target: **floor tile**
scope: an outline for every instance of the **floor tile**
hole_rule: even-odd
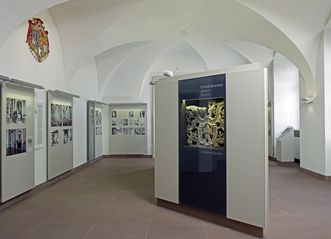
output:
[[[100,223],[102,224],[97,224],[89,234],[88,233],[87,239],[145,239],[146,237],[147,230],[148,226],[146,225],[122,225],[104,224]]]
[[[34,231],[25,238],[26,239],[83,239],[92,226],[91,224],[42,224]]]
[[[207,239],[206,233],[203,225],[151,225],[148,232],[148,239]]]

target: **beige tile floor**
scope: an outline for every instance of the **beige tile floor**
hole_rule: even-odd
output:
[[[105,159],[36,194],[24,201],[0,213],[0,239],[141,239],[239,239],[254,238],[241,233],[156,206],[153,199],[154,185],[153,159],[133,158],[131,159]],[[270,169],[270,225],[265,238],[272,239],[331,239],[331,182],[325,182],[304,174],[296,168],[279,167],[272,165]]]

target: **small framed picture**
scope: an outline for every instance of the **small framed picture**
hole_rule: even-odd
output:
[[[116,118],[117,116],[117,111],[112,111],[112,118]]]

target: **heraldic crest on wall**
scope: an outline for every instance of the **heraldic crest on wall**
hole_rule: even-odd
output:
[[[224,147],[224,99],[218,99],[216,100],[210,100],[207,107],[201,107],[193,105],[186,106],[185,113],[186,117],[187,129],[187,144],[191,146],[200,146],[204,147],[217,148]]]
[[[45,30],[45,26],[43,25],[43,21],[39,18],[32,18],[34,19],[28,21],[29,25],[27,33],[27,37],[26,42],[29,46],[30,51],[35,58],[38,62],[42,62],[48,57],[49,53],[49,46],[48,31]]]

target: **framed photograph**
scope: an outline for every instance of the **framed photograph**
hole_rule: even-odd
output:
[[[133,135],[134,131],[133,132],[133,127],[125,127],[127,128],[123,128],[123,135]]]
[[[122,120],[120,119],[115,119],[113,120],[112,121],[112,126],[121,127],[122,127]]]
[[[55,104],[51,104],[51,127],[57,127],[62,126],[62,105]]]
[[[6,136],[7,140],[6,145],[6,155],[9,156],[24,153],[26,152],[26,130],[25,128],[23,129],[11,129],[7,130],[7,134]]]
[[[145,128],[143,127],[138,127],[134,129],[134,134],[137,135],[145,135]]]
[[[63,139],[63,144],[67,144],[69,141],[69,129],[63,129],[63,136],[64,134]]]
[[[102,114],[100,110],[96,110],[96,125],[102,125]]]
[[[135,119],[134,122],[134,126],[139,126],[139,119]]]
[[[145,111],[140,111],[139,115],[141,119],[142,118],[145,118]]]
[[[72,107],[70,106],[62,106],[63,110],[63,126],[72,126]]]
[[[112,118],[117,118],[117,111],[112,111]]]
[[[112,127],[112,135],[122,135],[123,133],[123,129],[118,127]]]
[[[129,119],[129,126],[133,126],[134,124],[134,119]]]
[[[139,126],[144,126],[145,122],[145,119],[141,118],[143,119],[139,119],[139,123],[138,121]]]
[[[72,129],[69,129],[69,140],[71,143],[73,139],[72,134]]]
[[[123,119],[122,122],[123,126],[129,126],[129,120],[127,119]]]
[[[96,127],[96,135],[102,135],[102,127],[100,126],[98,127]]]
[[[13,98],[7,98],[6,111],[6,123],[9,124],[20,124],[18,123],[25,124],[26,122],[26,100],[17,99]]]
[[[129,117],[132,118],[134,117],[134,112],[132,111],[129,112]]]
[[[51,146],[53,147],[59,144],[59,130],[53,130],[51,133]]]

